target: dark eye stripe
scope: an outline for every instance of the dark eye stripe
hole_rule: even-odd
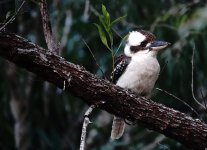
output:
[[[145,41],[141,42],[140,46],[142,47],[146,47],[147,43],[148,43],[146,39]]]
[[[137,52],[143,49],[143,47],[139,46],[130,46],[130,50],[135,53],[136,52]]]
[[[146,38],[142,43],[141,41],[140,45],[136,46],[130,46],[130,48],[131,52],[135,53],[142,50],[143,50],[147,49],[145,48],[147,44],[155,40],[156,38],[153,34],[147,31],[141,30],[137,31],[139,32],[146,36]]]
[[[146,39],[145,41],[141,42],[141,44],[137,46],[130,46],[130,50],[135,53],[136,52],[140,51],[141,50],[145,50],[145,48],[148,42]]]

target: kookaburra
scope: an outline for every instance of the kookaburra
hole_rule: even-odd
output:
[[[119,56],[116,60],[114,70],[113,69],[111,80],[117,85],[125,89],[129,89],[141,96],[149,98],[151,92],[159,75],[160,70],[160,66],[157,59],[157,53],[162,49],[163,49],[169,45],[169,42],[159,41],[155,41],[155,37],[152,33],[142,30],[134,31],[130,32],[124,50],[124,54]],[[124,131],[125,125],[124,119],[119,117],[115,116],[113,122],[111,134],[111,139],[119,139],[122,135]]]

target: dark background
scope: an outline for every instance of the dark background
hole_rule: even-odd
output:
[[[89,1],[79,0],[49,0],[48,3],[53,32],[61,46],[62,56],[69,61],[83,66],[89,71],[102,77],[103,75],[97,66],[83,40],[89,45],[104,72],[108,77],[112,64],[111,55],[101,42],[98,32],[93,23],[99,23],[98,16],[101,12],[101,4],[104,4],[109,12],[112,20],[121,16],[126,15],[128,16],[113,27],[114,41],[113,49],[116,50],[121,40],[128,32],[140,28],[153,32],[158,39],[170,42],[173,44],[158,56],[161,67],[160,75],[155,88],[157,87],[168,91],[186,102],[198,112],[200,118],[205,122],[207,121],[206,111],[204,111],[197,105],[192,96],[191,79],[192,81],[192,57],[193,49],[195,50],[194,63],[194,95],[204,106],[207,96],[207,6],[205,1],[193,0],[144,0],[146,1],[124,0],[93,0]],[[20,149],[57,150],[62,149],[75,150],[79,148],[81,129],[83,118],[83,114],[88,107],[84,102],[68,93],[45,82],[40,78],[22,69],[7,61],[0,58],[0,149],[5,150],[16,149],[15,144],[20,140]],[[174,150],[185,149],[181,144],[171,139],[137,125],[127,127],[125,134],[119,141],[110,141],[110,135],[112,120],[112,115],[100,110],[98,110],[93,113],[91,120],[94,123],[89,125],[87,141],[87,149],[94,150],[132,150],[139,149],[146,150],[150,149],[161,150],[166,150],[170,149]],[[28,0],[23,6],[16,16],[14,21],[7,25],[7,31],[14,32],[39,45],[46,48],[39,9],[36,3]],[[197,117],[186,105],[158,90],[154,89],[152,99],[167,106],[188,114],[195,118]],[[11,18],[21,5],[22,1],[18,0],[0,0],[0,27]],[[118,54],[122,53],[123,45]],[[68,20],[69,25],[65,23]]]

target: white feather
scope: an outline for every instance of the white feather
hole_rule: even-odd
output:
[[[129,89],[139,94],[144,94],[147,96],[149,96],[151,92],[158,77],[160,69],[160,66],[157,60],[156,55],[157,54],[154,54],[150,51],[143,51],[140,53],[136,53],[136,54],[132,56],[132,59],[130,63],[127,67],[124,74],[121,76],[117,82],[117,85],[124,88]]]
[[[141,33],[137,31],[133,31],[129,33],[128,42],[129,45],[132,46],[136,46],[140,45],[140,43],[144,41],[146,38],[146,36]]]

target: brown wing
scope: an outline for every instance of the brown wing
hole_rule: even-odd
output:
[[[127,67],[127,66],[131,60],[131,58],[125,55],[121,55],[117,57],[115,61],[114,68],[113,72],[112,70],[110,81],[114,83],[115,84],[116,84],[121,75],[124,73]]]

